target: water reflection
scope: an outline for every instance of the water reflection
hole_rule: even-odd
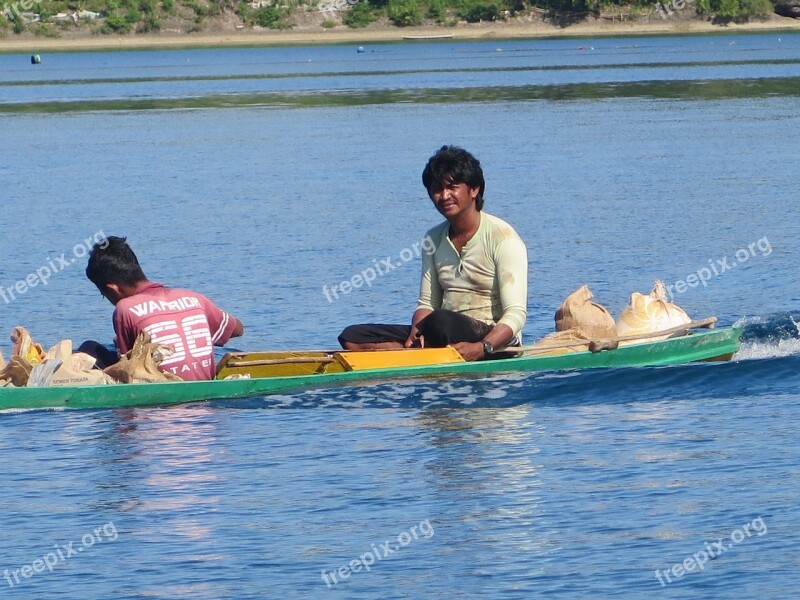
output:
[[[156,410],[115,410],[117,421],[114,439],[121,454],[117,461],[126,464],[126,474],[136,474],[144,489],[150,489],[154,497],[143,501],[142,508],[149,510],[174,510],[197,506],[212,506],[218,502],[218,497],[197,492],[218,489],[224,474],[213,470],[214,465],[226,451],[219,443],[214,411],[207,407],[193,407],[189,409],[177,407],[172,409]]]
[[[226,471],[219,468],[227,453],[218,430],[218,415],[210,408],[201,406],[151,410],[123,409],[96,414],[104,430],[96,450],[104,455],[96,464],[100,472],[99,491],[92,504],[93,509],[117,511],[126,517],[116,517],[124,531],[123,540],[129,547],[144,544],[155,549],[164,548],[163,562],[176,566],[194,562],[214,563],[225,558],[215,548],[214,539],[219,535],[212,514],[218,510],[223,499]],[[153,580],[152,584],[173,597],[190,597],[191,585],[174,581],[164,588],[165,582]],[[205,583],[204,593],[209,597],[222,592]]]
[[[433,458],[425,464],[431,476],[431,484],[448,503],[443,509],[448,523],[452,528],[452,542],[470,550],[470,569],[479,572],[490,570],[494,573],[505,571],[511,576],[529,577],[544,574],[543,564],[518,560],[521,552],[532,559],[550,554],[559,549],[552,536],[553,531],[541,502],[542,496],[541,465],[534,460],[539,451],[536,439],[542,430],[533,419],[533,408],[530,404],[499,409],[435,409],[422,411],[415,421],[430,433]]]
[[[707,78],[636,81],[615,81],[526,85],[498,85],[482,87],[447,87],[435,88],[400,85],[393,89],[346,89],[331,91],[310,90],[296,91],[252,92],[199,94],[183,97],[159,97],[159,93],[147,94],[135,94],[132,98],[119,93],[104,98],[30,102],[0,102],[0,113],[54,113],[111,110],[157,110],[195,108],[266,107],[286,108],[335,107],[410,103],[438,104],[482,102],[513,102],[539,100],[588,100],[614,98],[650,98],[696,100],[747,99],[780,96],[794,97],[800,93],[800,77],[790,76],[793,72],[781,77],[764,78],[716,79]]]

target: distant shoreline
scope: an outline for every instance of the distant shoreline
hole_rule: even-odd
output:
[[[444,41],[503,40],[549,38],[581,38],[739,33],[789,33],[800,32],[800,20],[775,16],[766,22],[722,26],[699,20],[657,20],[609,23],[592,18],[568,27],[553,26],[540,21],[464,24],[454,27],[426,27],[406,28],[375,26],[363,29],[350,29],[342,26],[329,30],[313,27],[281,31],[269,30],[240,30],[185,34],[105,35],[86,33],[58,38],[23,37],[11,36],[0,39],[0,52],[7,53],[165,49],[182,49],[204,47],[242,47],[390,43],[419,43],[402,38],[412,36],[426,37],[441,36],[453,36]]]

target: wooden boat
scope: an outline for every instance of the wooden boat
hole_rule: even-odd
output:
[[[451,39],[455,36],[452,34],[441,34],[437,35],[405,35],[401,38],[405,40],[418,41],[423,41],[440,40]]]
[[[740,328],[731,327],[701,331],[653,342],[633,343],[609,350],[563,353],[553,350],[545,354],[465,363],[452,348],[367,352],[318,351],[243,353],[227,354],[220,363],[218,378],[237,374],[240,378],[209,381],[69,387],[17,388],[0,388],[0,410],[68,407],[73,408],[110,408],[157,405],[167,405],[216,399],[244,398],[299,391],[306,389],[354,385],[362,383],[440,377],[480,376],[513,373],[616,367],[637,367],[682,364],[697,361],[728,360],[739,347]]]

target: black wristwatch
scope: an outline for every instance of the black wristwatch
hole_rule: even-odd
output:
[[[495,351],[494,347],[489,341],[485,340],[482,341],[484,352],[484,354],[487,356],[491,354]]]

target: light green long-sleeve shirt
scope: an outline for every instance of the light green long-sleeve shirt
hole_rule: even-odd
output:
[[[448,236],[450,224],[446,221],[428,231],[427,235],[436,247],[433,253],[423,253],[422,275],[417,309],[445,309],[461,313],[488,324],[505,324],[518,336],[524,326],[527,315],[527,252],[525,244],[510,225],[497,217],[481,212],[481,220],[478,230],[463,248],[460,256]]]

